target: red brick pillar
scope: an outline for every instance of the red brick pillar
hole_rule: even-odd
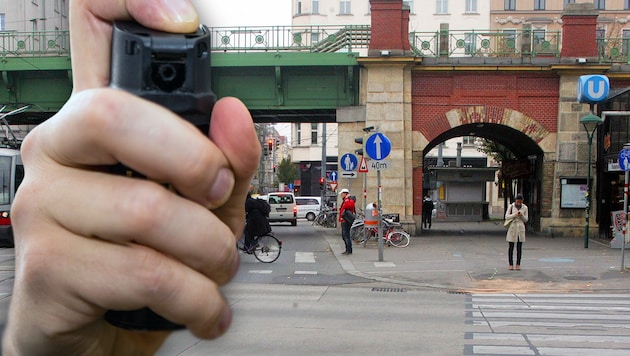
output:
[[[368,57],[388,55],[395,56],[411,55],[409,39],[409,17],[410,11],[407,5],[403,7],[402,0],[370,0],[371,8],[371,37],[368,52]]]
[[[562,15],[562,39],[561,58],[579,57],[596,59],[598,56],[598,51],[596,37],[596,29],[598,12],[595,8],[593,3],[570,3],[566,8]]]

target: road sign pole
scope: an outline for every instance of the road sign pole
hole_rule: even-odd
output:
[[[367,205],[367,173],[363,173],[363,204],[361,208],[364,209]]]
[[[625,255],[625,246],[626,238],[628,231],[630,227],[628,224],[628,189],[629,171],[625,169],[624,194],[624,233],[622,238],[621,251],[621,272],[625,272],[625,263],[624,259]]]
[[[377,206],[378,214],[378,226],[377,230],[378,238],[378,261],[381,262],[384,260],[383,253],[383,235],[382,212],[382,200],[381,196],[382,192],[381,183],[381,173],[380,169],[377,173],[377,181],[378,191],[377,196],[378,208]]]

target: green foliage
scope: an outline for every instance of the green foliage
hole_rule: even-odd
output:
[[[508,149],[503,145],[497,142],[481,138],[477,138],[479,143],[476,147],[477,150],[484,153],[495,161],[498,162],[503,162],[508,160],[512,160],[516,158],[514,154]]]
[[[296,165],[291,163],[291,158],[290,156],[285,159],[284,157],[277,167],[276,173],[277,175],[278,181],[287,184],[293,183],[297,178],[298,173]]]

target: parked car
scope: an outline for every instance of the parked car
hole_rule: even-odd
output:
[[[297,208],[297,218],[305,218],[309,221],[313,221],[319,213],[321,209],[321,197],[307,196],[302,196],[298,197],[295,197]]]
[[[297,207],[294,195],[290,192],[274,192],[261,197],[269,203],[271,210],[269,216],[269,222],[290,222],[292,226],[297,226]]]

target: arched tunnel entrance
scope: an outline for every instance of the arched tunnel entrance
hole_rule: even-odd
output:
[[[543,151],[534,140],[523,132],[503,124],[483,122],[475,122],[454,127],[440,134],[430,141],[423,151],[423,197],[426,193],[436,201],[436,221],[477,221],[486,220],[492,217],[499,218],[517,193],[523,194],[530,211],[530,220],[528,224],[534,230],[540,230],[541,195]],[[495,154],[479,152],[480,145],[488,147],[484,151],[500,148],[503,152]],[[462,146],[466,146],[468,152],[478,151],[477,155],[462,154]],[[456,141],[458,147],[456,155],[453,146]],[[443,146],[448,141],[448,147]]]

